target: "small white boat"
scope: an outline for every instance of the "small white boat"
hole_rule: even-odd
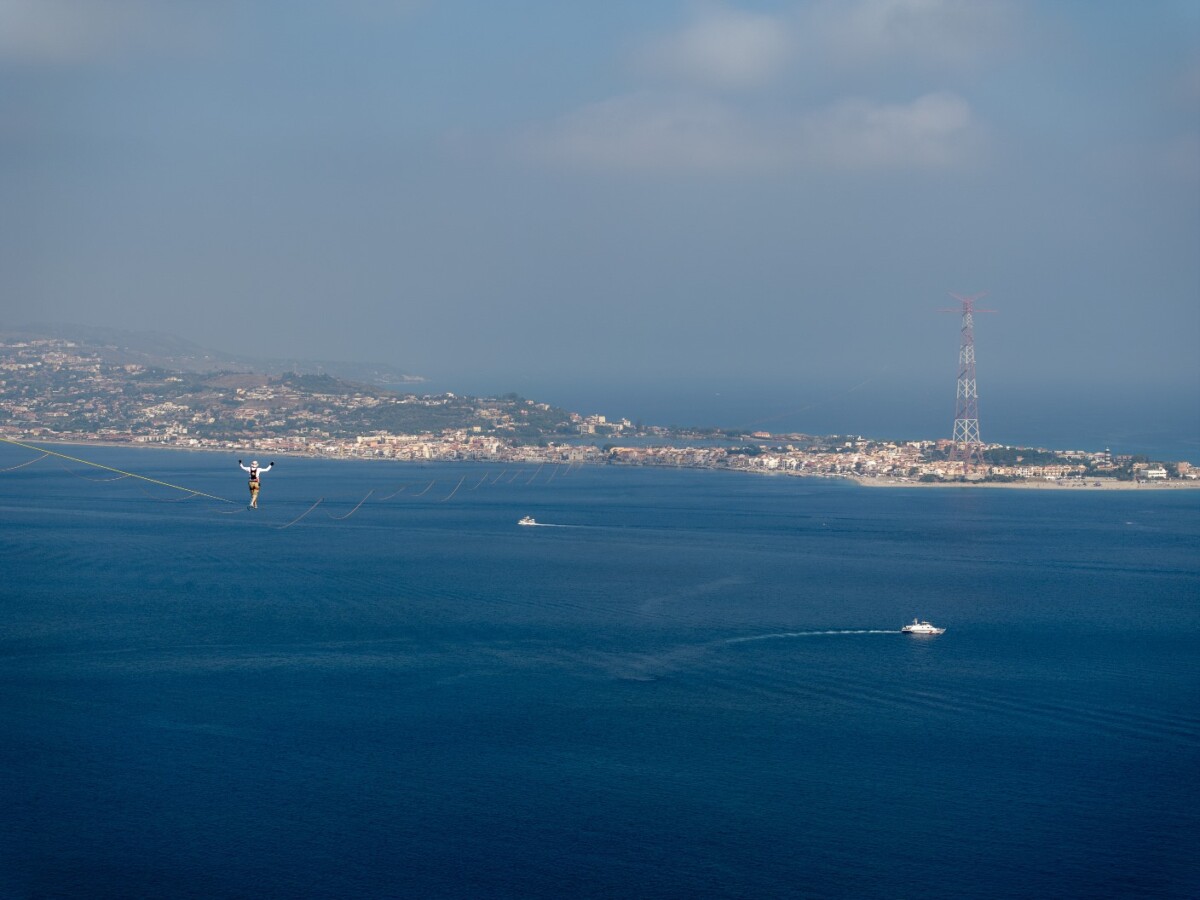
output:
[[[946,629],[933,626],[929,621],[920,621],[915,618],[912,623],[902,627],[901,632],[907,634],[930,635],[939,635],[945,632]]]
[[[531,516],[525,516],[518,521],[518,525],[525,526],[532,526],[537,525],[535,519]]]

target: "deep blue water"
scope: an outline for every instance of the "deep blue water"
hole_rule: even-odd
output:
[[[866,489],[834,482],[677,470],[380,464],[285,459],[265,477],[261,510],[243,509],[244,479],[231,456],[60,446],[61,451],[239,501],[232,505],[179,494],[93,469],[51,459],[0,474],[0,598],[0,897],[571,897],[1195,897],[1200,891],[1200,491],[1114,493]],[[908,638],[894,632],[916,614],[949,628],[938,638]],[[2,447],[0,469],[34,458],[27,450]],[[518,528],[523,514],[563,527]]]

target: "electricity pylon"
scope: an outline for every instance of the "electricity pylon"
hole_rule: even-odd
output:
[[[952,436],[951,461],[962,461],[964,474],[970,464],[983,464],[983,445],[980,435],[974,335],[973,329],[975,312],[994,312],[994,310],[977,308],[975,304],[987,294],[981,293],[965,297],[950,293],[952,297],[961,303],[962,320],[957,383],[955,416]],[[950,313],[958,310],[943,310]]]

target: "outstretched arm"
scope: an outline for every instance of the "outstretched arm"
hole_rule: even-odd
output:
[[[250,467],[243,464],[242,460],[238,460],[238,464],[240,468],[247,472],[251,471]]]

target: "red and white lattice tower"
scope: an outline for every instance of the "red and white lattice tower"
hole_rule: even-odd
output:
[[[949,459],[962,462],[965,472],[969,464],[983,464],[983,446],[980,435],[973,324],[975,312],[994,312],[990,310],[977,309],[975,303],[986,295],[982,293],[966,297],[951,294],[961,305],[962,322],[957,383],[956,410],[952,437],[953,445]]]

